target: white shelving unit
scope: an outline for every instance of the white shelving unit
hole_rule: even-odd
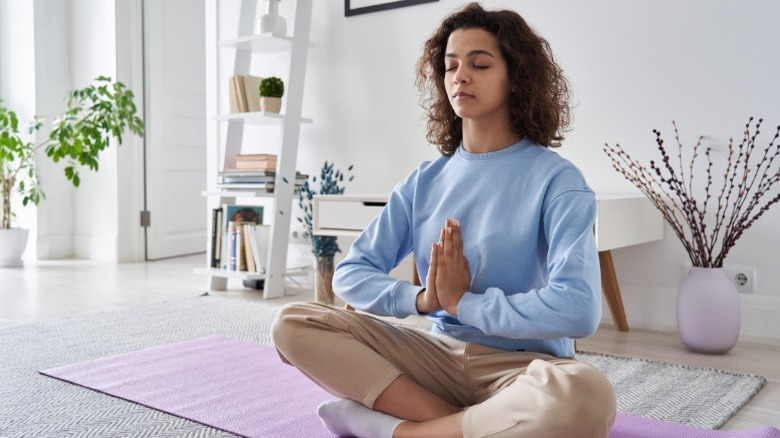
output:
[[[313,45],[309,41],[313,0],[296,0],[293,36],[279,36],[271,34],[254,34],[258,4],[263,5],[265,0],[241,0],[237,37],[220,41],[220,0],[206,0],[207,66],[207,103],[208,113],[207,130],[210,170],[214,174],[222,169],[234,167],[236,154],[241,153],[245,125],[259,125],[278,126],[281,130],[281,149],[278,154],[274,193],[248,190],[218,190],[215,184],[216,178],[210,178],[209,190],[202,193],[210,199],[208,217],[211,222],[211,209],[223,204],[235,204],[237,199],[273,199],[273,208],[264,213],[264,222],[271,224],[266,273],[228,271],[208,267],[210,260],[208,256],[204,267],[194,271],[209,276],[209,290],[225,290],[229,279],[265,279],[263,298],[284,297],[286,262],[290,231],[299,136],[301,124],[313,121],[301,117],[305,74],[309,48]],[[286,100],[282,114],[261,112],[245,113],[230,113],[225,106],[228,78],[219,74],[220,55],[231,51],[236,53],[232,75],[248,75],[250,71],[253,56],[289,52],[289,76],[285,81]],[[221,129],[226,129],[226,140],[222,143]],[[209,237],[207,254],[211,251]],[[207,234],[211,236],[211,223]]]

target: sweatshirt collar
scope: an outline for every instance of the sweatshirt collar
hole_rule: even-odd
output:
[[[461,158],[468,161],[485,161],[499,159],[525,148],[531,143],[527,138],[524,138],[519,141],[507,147],[494,151],[482,153],[473,153],[469,152],[463,148],[462,141],[461,143],[455,153]]]

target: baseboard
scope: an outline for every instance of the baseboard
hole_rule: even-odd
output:
[[[621,294],[629,325],[631,327],[665,331],[676,331],[676,301],[677,287],[652,287],[641,285],[621,284]],[[777,317],[780,312],[780,296],[752,294],[741,294],[741,336],[776,339],[780,339],[780,321]],[[608,306],[604,302],[602,322],[613,323]]]
[[[56,235],[41,235],[37,236],[37,259],[39,260],[60,259],[73,257],[74,253],[73,245],[74,241],[72,234],[58,234]]]
[[[116,235],[104,236],[74,235],[74,256],[77,258],[97,261],[114,262],[118,262],[118,239]]]

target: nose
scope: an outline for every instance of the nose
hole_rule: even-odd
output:
[[[458,67],[453,75],[453,83],[457,84],[461,84],[466,83],[471,79],[467,73],[464,68],[459,68]]]

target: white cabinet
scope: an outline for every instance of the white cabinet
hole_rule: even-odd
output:
[[[237,198],[250,199],[272,198],[273,207],[265,210],[263,222],[271,224],[266,273],[237,272],[211,268],[202,268],[195,271],[209,275],[209,290],[222,290],[226,288],[228,278],[265,278],[264,298],[284,296],[286,262],[295,187],[287,181],[295,181],[300,125],[312,121],[301,117],[308,50],[312,45],[309,40],[313,0],[296,0],[294,19],[294,35],[254,34],[257,6],[263,0],[241,0],[236,37],[220,40],[220,8],[224,6],[219,0],[206,0],[207,116],[207,140],[209,171],[214,175],[204,196],[209,197],[209,224],[211,220],[211,209],[224,204],[235,204]],[[285,79],[285,103],[281,114],[260,112],[244,113],[230,113],[227,103],[228,76],[219,74],[220,59],[227,53],[235,58],[232,75],[249,75],[254,57],[283,52],[289,53],[289,76]],[[278,153],[276,173],[273,193],[248,190],[235,191],[217,190],[216,185],[216,172],[235,166],[235,156],[242,152],[245,125],[276,125],[281,131],[281,147]],[[210,223],[207,256],[204,265],[209,266],[211,225]],[[284,71],[284,65],[280,65],[279,71]]]

